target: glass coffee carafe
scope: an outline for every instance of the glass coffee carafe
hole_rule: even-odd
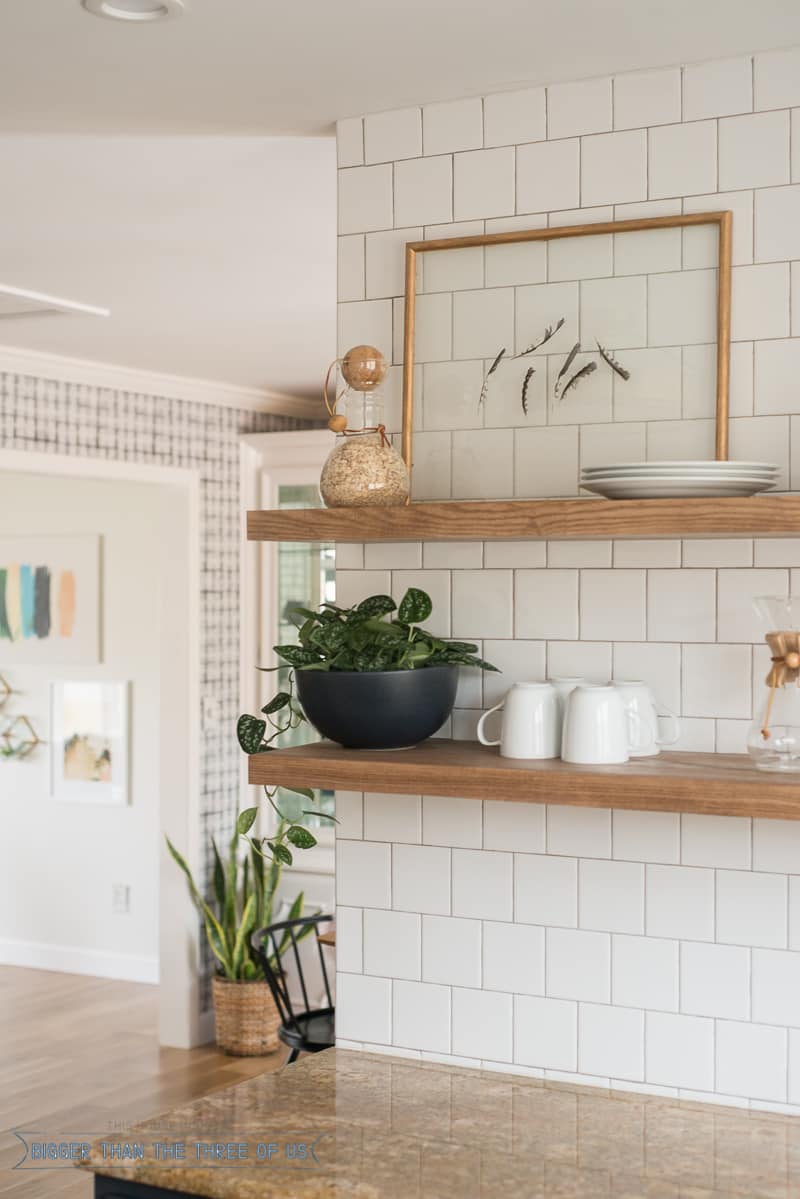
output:
[[[747,749],[757,768],[770,771],[800,771],[800,597],[772,596],[758,598],[753,602],[764,626],[765,639],[770,650],[771,664],[765,679],[766,687],[760,696],[754,697],[754,721],[748,736]]]

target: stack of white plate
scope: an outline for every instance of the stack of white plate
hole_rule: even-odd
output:
[[[722,461],[653,461],[655,462],[622,463],[586,468],[581,471],[581,487],[611,499],[747,496],[775,488],[780,467],[769,463]]]

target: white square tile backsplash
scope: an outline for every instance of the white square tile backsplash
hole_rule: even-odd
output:
[[[346,1041],[650,1089],[731,1103],[800,1103],[800,823],[558,806],[341,793],[339,808],[339,1035]],[[349,342],[394,335],[394,432],[398,430],[405,240],[729,208],[734,212],[731,457],[778,462],[782,489],[800,483],[800,50],[791,50],[423,106],[420,154],[418,108],[340,123],[340,329]],[[432,260],[423,280],[435,319],[416,386],[415,496],[434,499],[575,495],[579,463],[713,456],[716,250],[708,230],[697,228],[506,247]],[[510,683],[557,673],[646,679],[682,722],[680,747],[740,753],[768,664],[750,598],[787,589],[800,561],[797,539],[588,542],[487,542],[341,547],[338,576],[342,600],[419,585],[433,594],[438,631],[474,640],[503,673],[462,681],[453,722],[457,734],[473,736],[479,711],[499,702]],[[535,354],[528,423],[519,428],[519,388],[525,363],[510,363],[482,411],[474,402],[476,383],[501,346],[518,350],[561,314],[568,322],[548,348],[560,354],[596,336],[627,352],[630,385],[587,384],[568,412],[550,401],[545,351]],[[397,962],[378,943],[397,929]],[[453,338],[463,363],[447,363]]]

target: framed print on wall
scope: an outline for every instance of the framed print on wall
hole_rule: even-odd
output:
[[[58,800],[124,805],[128,802],[129,749],[129,683],[86,681],[60,681],[51,684],[51,795]]]
[[[100,537],[96,535],[60,536],[0,536],[0,658],[4,664],[57,664],[96,665],[100,660]]]
[[[413,500],[525,499],[579,496],[581,469],[601,463],[651,460],[728,458],[732,212],[714,211],[521,229],[406,243],[403,360],[403,458],[411,469]]]

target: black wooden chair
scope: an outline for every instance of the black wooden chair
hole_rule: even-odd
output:
[[[301,1052],[315,1053],[331,1047],[335,1044],[334,1023],[335,1012],[329,982],[323,947],[319,940],[319,926],[332,923],[335,918],[331,915],[315,915],[277,923],[252,932],[251,943],[259,958],[281,1019],[278,1036],[291,1050],[288,1062],[294,1062]],[[311,1008],[298,946],[302,931],[313,927],[313,932],[305,936],[315,938],[328,1007]],[[291,1000],[283,958],[291,954],[295,963],[304,1007],[296,1010]]]

